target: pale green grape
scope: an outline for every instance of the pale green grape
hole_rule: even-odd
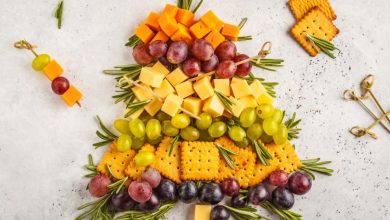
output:
[[[277,132],[273,135],[273,139],[275,143],[275,144],[279,145],[285,143],[287,141],[288,137],[288,131],[285,125],[284,124],[280,124]]]
[[[243,140],[239,142],[235,142],[235,146],[236,145],[239,147],[244,148],[242,147],[247,147],[249,144],[249,140],[246,136],[244,139],[243,137]]]
[[[147,138],[147,142],[152,145],[156,145],[160,143],[163,137],[163,135],[161,135],[157,138],[152,140],[152,139]]]
[[[35,57],[32,63],[32,68],[37,71],[42,71],[46,65],[50,62],[50,56],[47,54],[40,54],[36,57]]]
[[[136,166],[143,167],[145,167],[149,165],[155,161],[155,157],[154,153],[147,151],[139,151],[135,157],[134,158],[134,159]]]
[[[209,128],[211,124],[213,119],[212,118],[212,117],[209,113],[205,112],[204,112],[199,115],[200,119],[195,122],[198,129],[203,130],[204,130]]]
[[[230,138],[234,141],[240,142],[241,141],[246,137],[246,133],[244,129],[242,127],[238,126],[234,126],[230,127],[230,128],[228,132]]]
[[[162,132],[164,135],[171,136],[175,136],[179,134],[179,129],[175,127],[172,125],[170,120],[165,120],[164,122],[163,120],[162,127]]]
[[[121,152],[125,152],[129,150],[130,150],[132,144],[132,140],[130,135],[124,134],[121,134],[117,140],[116,144],[117,150]]]
[[[176,115],[172,117],[171,122],[173,126],[177,128],[182,129],[188,126],[191,122],[190,118],[187,114],[181,113],[180,114],[176,114]]]
[[[143,121],[138,118],[131,121],[130,120],[129,127],[131,132],[135,137],[140,138],[144,136],[145,134],[145,126]]]
[[[211,137],[215,138],[220,137],[226,133],[227,127],[225,123],[221,121],[216,122],[212,123],[210,127],[208,128],[208,132]]]
[[[125,119],[116,119],[114,122],[114,126],[116,130],[123,134],[131,134],[131,132],[129,126],[129,121]]]
[[[260,138],[263,143],[267,144],[272,142],[273,141],[273,137],[268,135],[264,132],[263,132],[262,136]]]
[[[160,136],[161,132],[161,126],[160,121],[159,121],[156,119],[151,119],[147,122],[146,127],[146,135],[148,139],[152,140],[156,139]]]
[[[283,111],[279,110],[281,109],[275,108],[274,111],[273,115],[271,116],[274,121],[278,123],[281,123],[283,119],[284,114]]]
[[[272,136],[274,134],[278,131],[278,123],[276,122],[271,118],[266,118],[265,120],[264,118],[263,125],[263,129],[265,133]]]
[[[161,122],[165,121],[166,120],[171,120],[171,116],[170,116],[164,112],[163,111],[159,111],[156,115],[155,118]]]
[[[262,125],[259,123],[255,123],[251,125],[247,130],[247,135],[250,140],[258,140],[261,136],[263,133]]]
[[[144,136],[140,138],[134,137],[133,136],[131,148],[134,149],[138,149],[140,148],[144,145],[145,141],[145,136]]]
[[[215,139],[209,135],[208,130],[199,130],[200,135],[199,140],[200,141],[212,141]]]
[[[194,141],[198,140],[200,135],[199,130],[192,126],[188,126],[180,131],[180,135],[184,140],[189,141]]]
[[[243,110],[240,116],[240,122],[241,126],[246,128],[250,126],[255,122],[257,118],[255,109],[253,108],[247,108]]]
[[[274,112],[274,109],[272,105],[268,104],[263,104],[256,107],[256,112],[259,118],[265,119],[272,116]]]

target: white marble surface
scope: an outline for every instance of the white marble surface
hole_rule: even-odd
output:
[[[97,140],[94,133],[97,127],[94,117],[98,113],[107,123],[121,115],[122,106],[113,104],[112,96],[114,82],[112,78],[101,74],[102,70],[118,64],[133,63],[130,51],[123,45],[138,23],[142,21],[150,10],[160,10],[167,1],[151,0],[140,1],[120,0],[65,0],[62,29],[58,31],[53,14],[58,1],[40,0],[29,1],[21,0],[0,0],[0,101],[0,220],[15,220],[30,219],[34,220],[73,219],[77,214],[76,207],[92,199],[85,190],[88,179],[80,177],[86,173],[81,167],[86,163],[86,155],[91,152],[98,159],[104,150],[95,151],[90,145]],[[211,8],[225,21],[237,24],[243,16],[250,18],[242,33],[254,36],[255,41],[238,44],[239,50],[253,55],[262,41],[272,40],[274,47],[272,57],[285,59],[285,65],[277,74],[256,70],[256,75],[279,81],[277,105],[291,112],[296,111],[303,119],[300,139],[294,141],[301,158],[319,157],[333,161],[334,177],[319,176],[309,194],[297,198],[294,210],[302,213],[305,219],[390,219],[390,135],[378,126],[373,129],[381,136],[377,141],[366,137],[357,140],[346,131],[353,125],[368,125],[373,120],[355,103],[348,103],[339,98],[343,89],[356,85],[365,74],[374,73],[378,79],[374,87],[375,92],[386,108],[390,108],[389,92],[390,82],[390,25],[390,0],[367,1],[345,0],[330,0],[339,18],[334,22],[341,32],[334,42],[342,51],[334,61],[323,55],[313,58],[309,57],[289,35],[288,30],[295,22],[284,0],[265,1],[206,0],[199,13]],[[52,93],[47,79],[39,73],[34,73],[30,67],[32,55],[27,52],[13,49],[13,42],[24,38],[39,45],[38,51],[48,53],[62,64],[66,71],[66,75],[85,95],[81,108],[67,108],[58,96]],[[169,215],[169,219],[184,219],[193,207],[180,205]]]

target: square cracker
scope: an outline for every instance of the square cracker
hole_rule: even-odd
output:
[[[278,160],[279,164],[279,169],[283,169],[286,173],[290,173],[299,169],[303,165],[295,151],[294,147],[293,147],[289,141],[286,141],[285,143],[281,145],[277,145],[273,143],[266,146],[271,155]]]
[[[309,54],[313,57],[317,55],[320,49],[307,38],[307,34],[311,35],[330,41],[337,35],[339,31],[329,18],[327,18],[323,12],[317,7],[315,7],[302,19],[291,29],[291,33],[293,36]]]
[[[225,161],[221,153],[220,155],[220,161],[218,175],[217,179],[218,181],[222,181],[226,178],[231,177],[233,177],[235,173],[235,170],[231,169],[230,167]],[[235,162],[235,158],[238,157],[239,153],[239,149],[229,137],[224,136],[215,140],[215,143],[220,145],[236,153],[238,155],[231,155],[231,157]]]
[[[120,152],[116,150],[116,148],[115,143],[112,143],[108,149],[100,162],[97,167],[97,170],[101,173],[110,176],[108,169],[107,171],[107,166],[110,167],[110,168],[116,179],[120,179],[124,178],[125,174],[124,172],[126,167],[131,160],[132,160],[135,155],[135,151],[134,150],[130,150],[126,152]]]
[[[335,13],[328,0],[289,0],[288,4],[294,15],[297,21],[298,21],[304,17],[309,11],[315,7],[317,7],[331,20],[335,20],[337,17]]]
[[[190,142],[186,141],[181,143],[181,180],[214,180],[218,177],[219,161],[219,152],[214,142],[202,142],[196,141]]]
[[[181,181],[180,176],[180,142],[177,142],[176,145],[173,150],[171,156],[169,156],[169,151],[171,144],[172,137],[165,137],[161,142],[158,147],[156,153],[156,159],[154,163],[150,165],[152,167],[159,171],[162,175],[177,183],[178,185]]]
[[[269,165],[264,165],[259,161],[255,164],[253,172],[249,182],[249,186],[253,186],[262,182],[274,171],[278,169],[279,169],[279,164],[280,164],[279,160],[275,155],[270,152],[270,148],[266,146],[264,147],[273,155],[273,159],[269,160]]]

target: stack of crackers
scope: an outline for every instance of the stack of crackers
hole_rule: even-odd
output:
[[[268,162],[271,164],[268,166],[263,165],[257,158],[257,156],[250,146],[246,148],[239,148],[227,137],[222,137],[212,142],[190,141],[177,142],[170,156],[169,153],[172,137],[165,137],[157,148],[149,144],[145,144],[140,150],[155,152],[156,160],[149,166],[156,169],[165,177],[177,183],[185,180],[200,181],[210,181],[219,182],[228,177],[233,177],[237,179],[240,184],[241,188],[246,188],[260,183],[269,176],[271,172],[277,169],[282,169],[289,173],[294,171],[303,166],[293,147],[288,141],[282,145],[269,144],[264,146],[274,158]],[[113,143],[107,151],[97,168],[99,172],[106,175],[110,175],[109,170],[115,178],[120,179],[126,176],[133,180],[139,180],[146,167],[137,167],[133,159],[135,155],[134,149],[124,153],[116,151],[115,143]],[[216,146],[218,144],[236,153],[237,154],[232,156],[236,169],[232,169],[226,162]]]
[[[311,35],[325,40],[330,41],[340,32],[333,23],[333,22],[337,17],[328,0],[289,0],[288,4],[295,17],[297,22],[290,31],[293,36],[306,51],[313,57],[317,55],[320,50],[315,44],[308,40],[307,35]]]

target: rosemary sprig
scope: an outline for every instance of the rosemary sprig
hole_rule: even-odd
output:
[[[188,10],[190,10],[190,9],[192,5],[193,0],[178,0],[177,2],[177,6],[180,8]],[[203,0],[202,0],[195,6],[194,10],[192,10],[193,13],[197,13],[196,12],[199,8],[203,2]]]
[[[332,58],[334,59],[337,57],[332,53],[331,53],[332,51],[337,50],[340,52],[340,48],[339,50],[335,45],[328,41],[324,39],[319,38],[312,35],[307,35],[307,38],[314,44],[322,51],[327,55]]]
[[[129,37],[128,42],[124,45],[130,47],[134,47],[142,43],[141,39],[136,36],[137,35],[131,35],[133,36]]]
[[[263,78],[259,78],[254,76],[252,72],[250,72],[249,75],[250,76],[246,78],[247,81],[252,82],[255,80],[259,80],[266,89],[268,94],[273,97],[276,97],[275,85],[276,86],[279,84],[276,82],[268,82]]]
[[[231,155],[238,155],[235,152],[228,149],[219,144],[216,144],[217,149],[218,148],[222,155],[225,161],[231,169],[235,170],[236,168],[235,164],[234,166],[234,161],[231,157]]]
[[[309,175],[315,180],[315,176],[313,172],[314,172],[326,175],[331,176],[334,171],[333,169],[330,169],[323,166],[322,165],[330,164],[332,162],[330,161],[324,161],[320,162],[320,158],[314,158],[316,159],[301,160],[303,166],[298,169],[308,174]]]
[[[87,174],[83,177],[92,177],[98,174],[96,166],[94,163],[93,158],[91,154],[88,154],[88,164],[83,167],[91,172]]]
[[[62,21],[63,7],[63,0],[61,0],[57,6],[55,13],[55,17],[58,21],[57,23],[58,29],[61,29],[62,25]]]
[[[246,23],[248,19],[248,18],[245,17],[244,19],[243,17],[238,26],[241,30],[243,28]]]
[[[248,36],[239,36],[237,39],[237,41],[243,41],[252,40],[253,39],[251,35],[246,35]]]
[[[233,217],[237,220],[257,220],[261,219],[272,220],[268,218],[260,215],[261,214],[257,214],[257,209],[254,208],[249,206],[241,208],[235,208],[227,205],[223,205],[225,208],[229,210]]]
[[[222,93],[218,91],[215,91],[216,94],[223,104],[227,109],[228,111],[232,113],[233,112],[232,107],[234,104],[235,106],[235,102],[229,98],[229,97]]]
[[[177,136],[176,136],[171,140],[170,144],[171,144],[169,149],[169,153],[168,156],[171,156],[174,148],[175,148],[177,142],[179,141],[180,137],[178,134]]]
[[[271,213],[277,214],[281,219],[286,220],[301,220],[302,218],[303,217],[299,214],[293,211],[289,210],[283,210],[279,209],[274,205],[270,202],[269,201],[265,201],[262,205],[263,209],[264,208]]]
[[[96,134],[99,138],[103,140],[103,141],[95,143],[92,145],[96,147],[94,148],[96,149],[100,147],[104,146],[112,142],[119,137],[116,136],[116,135],[105,126],[99,116],[96,116],[98,122],[100,127],[101,131],[97,130],[96,133]]]
[[[288,132],[288,140],[297,139],[300,132],[303,129],[299,128],[298,127],[298,126],[301,121],[301,119],[296,120],[296,113],[294,112],[292,117],[286,121],[284,123],[287,128]]]
[[[262,69],[275,72],[277,70],[271,67],[279,67],[283,66],[284,59],[275,59],[263,58],[262,60],[261,58],[259,62],[256,61],[258,60],[252,60],[251,63],[255,66]]]
[[[139,101],[135,101],[133,102],[128,104],[126,109],[126,113],[124,117],[126,118],[133,114],[139,110],[143,108],[152,101],[150,99],[148,100]]]
[[[116,220],[155,220],[162,219],[166,218],[166,213],[172,209],[175,205],[175,203],[168,203],[161,205],[161,207],[157,210],[154,212],[146,212],[133,210],[124,212],[123,211],[122,215],[115,218],[113,219]]]
[[[262,143],[257,140],[255,140],[251,142],[259,159],[262,164],[268,166],[269,164],[268,160],[272,159],[273,158],[272,156],[263,145]]]

